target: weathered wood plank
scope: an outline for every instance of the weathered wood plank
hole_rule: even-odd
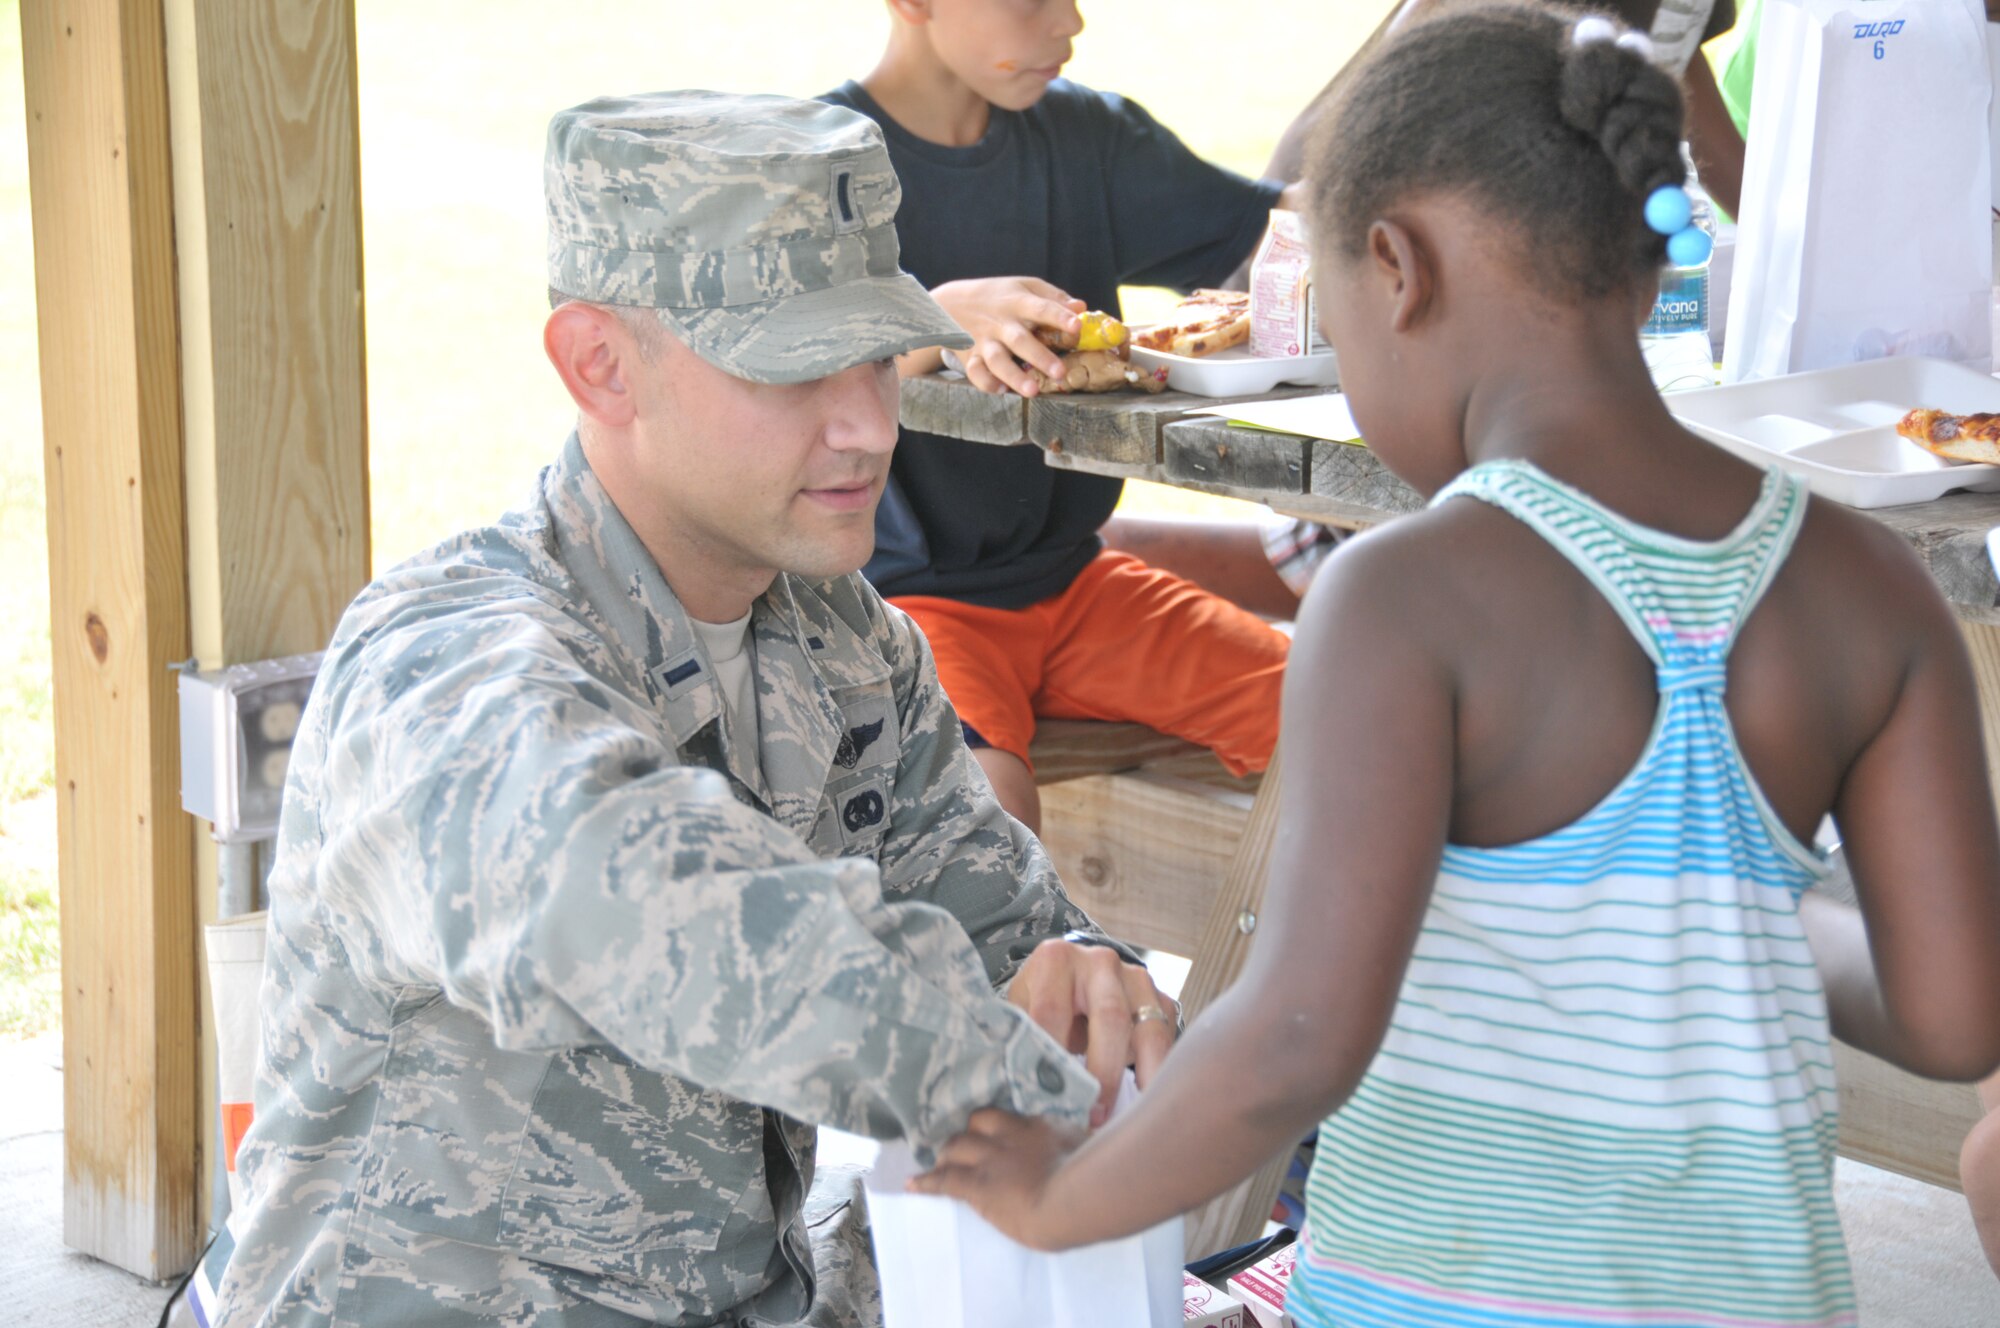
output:
[[[1159,467],[1161,463],[1161,430],[1187,413],[1237,400],[1264,400],[1288,398],[1324,389],[1285,387],[1253,397],[1205,397],[1171,391],[1156,395],[1125,393],[1052,395],[1033,399],[1028,406],[1028,433],[1030,440],[1051,454],[1077,461],[1093,461],[1126,467]]]
[[[1035,398],[1028,403],[1028,438],[1053,456],[1072,462],[1098,462],[1127,467],[1157,467],[1160,460],[1160,430],[1163,424],[1207,403],[1204,399],[1172,392],[1151,396],[1119,394],[1061,394]]]
[[[1027,441],[1026,400],[1013,394],[989,394],[979,390],[958,374],[931,374],[901,380],[900,421],[904,428],[967,441],[999,445],[1018,445]]]
[[[1986,548],[1986,532],[2000,524],[2000,494],[1958,493],[1927,503],[1871,510],[1867,513],[1897,531],[1916,548],[1939,588],[1959,616],[1969,622],[2000,625],[2000,586]],[[2000,705],[2000,691],[1988,694]]]
[[[161,6],[143,0],[39,1],[21,7],[47,489],[61,898],[65,1132],[64,1241],[145,1278],[162,1279],[189,1266],[198,1248],[195,917],[191,826],[178,807],[178,712],[170,664],[187,656],[181,420],[166,71]]]
[[[1162,466],[1156,462],[1146,463],[1120,462],[1085,456],[1074,456],[1062,450],[1044,450],[1042,454],[1045,464],[1052,468],[1127,480],[1140,480],[1163,482],[1165,478]]]
[[[1419,510],[1425,505],[1422,496],[1392,473],[1365,446],[1324,440],[1313,440],[1309,492],[1320,498],[1378,514],[1377,521],[1396,515]]]
[[[1142,772],[1076,778],[1041,788],[1044,842],[1072,898],[1110,934],[1137,945],[1183,955],[1194,955],[1201,939],[1201,929],[1249,817],[1250,797],[1174,777]]]
[[[1204,752],[1197,744],[1158,732],[1141,724],[1039,719],[1029,754],[1038,784],[1045,785],[1092,775],[1104,775],[1135,769],[1161,760]]]
[[[1846,1044],[1835,1042],[1834,1053],[1840,1108],[1838,1149],[1842,1155],[1947,1188],[1961,1189],[1957,1159],[1967,1133],[1983,1113],[1974,1085],[1923,1080]]]
[[[1174,422],[1163,429],[1163,467],[1168,482],[1191,482],[1219,486],[1235,496],[1299,495],[1306,493],[1311,441],[1294,435],[1233,428],[1217,417],[1197,417]]]

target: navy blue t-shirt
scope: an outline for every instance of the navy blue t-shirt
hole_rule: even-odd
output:
[[[862,112],[880,124],[904,194],[897,220],[903,267],[929,289],[956,279],[1030,275],[1050,282],[1093,308],[1117,314],[1120,284],[1160,285],[1185,290],[1222,281],[1252,252],[1281,189],[1205,163],[1136,103],[1059,79],[1024,113],[995,108],[981,142],[961,149],[919,139],[894,122],[859,84],[850,81],[821,99]],[[863,573],[885,595],[936,595],[992,607],[1021,608],[1060,593],[1102,547],[1098,532],[1117,504],[1123,481],[1048,467],[1038,449],[970,443],[903,429],[877,519],[877,547]]]

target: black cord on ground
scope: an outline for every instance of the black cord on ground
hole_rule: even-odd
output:
[[[196,1272],[211,1249],[220,1233],[217,1231],[202,1248],[189,1270],[183,1275],[165,1304],[156,1323],[156,1328],[168,1328],[168,1323],[175,1303],[183,1297]]]

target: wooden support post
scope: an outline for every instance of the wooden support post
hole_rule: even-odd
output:
[[[173,159],[185,372],[190,597],[195,655],[206,668],[319,649],[369,574],[369,548],[358,138],[353,0],[284,0],[248,5],[169,0],[166,7],[173,113]]]
[[[204,669],[318,650],[370,573],[355,36],[352,0],[277,0],[256,4],[168,0],[165,5],[186,411],[188,575],[193,654]],[[216,854],[205,841],[198,858],[198,900],[203,923],[217,917]],[[202,1137],[211,1138],[216,1117],[214,1046],[202,1039]]]
[[[196,988],[191,828],[178,806],[178,710],[170,665],[187,655],[181,431],[164,37],[158,0],[39,0],[21,7],[45,438],[58,801],[65,1082],[65,1242],[146,1278],[166,1278],[191,1264],[197,1250]]]
[[[1222,886],[1212,903],[1181,1000],[1189,1022],[1235,981],[1248,954],[1266,883],[1276,834],[1282,789],[1281,752],[1275,752],[1252,804],[1247,823]],[[1186,1231],[1186,1250],[1191,1261],[1256,1237],[1267,1221],[1294,1149],[1289,1147],[1246,1180],[1189,1216]]]

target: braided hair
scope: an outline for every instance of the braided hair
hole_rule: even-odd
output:
[[[1600,298],[1653,279],[1665,258],[1665,239],[1645,225],[1644,200],[1659,185],[1684,183],[1682,96],[1673,78],[1634,50],[1607,40],[1575,44],[1574,17],[1528,2],[1451,8],[1416,22],[1380,46],[1347,84],[1314,136],[1307,158],[1308,215],[1316,242],[1351,259],[1362,253],[1369,225],[1402,199],[1425,193],[1468,194],[1493,216],[1497,228],[1514,230],[1543,288],[1574,297]]]

